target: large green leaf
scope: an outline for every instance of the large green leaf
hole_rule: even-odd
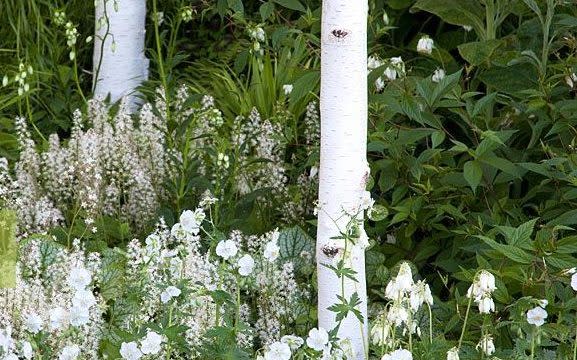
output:
[[[539,86],[537,82],[538,76],[534,67],[526,63],[522,63],[504,67],[494,67],[480,74],[478,78],[486,84],[498,91],[525,97],[520,92],[524,90],[536,88]]]
[[[418,0],[411,10],[413,11],[420,10],[429,12],[435,14],[446,22],[456,25],[465,25],[474,27],[478,31],[484,28],[483,19],[479,14],[484,14],[485,11],[478,1],[472,0]]]
[[[475,192],[482,179],[483,172],[481,166],[478,161],[472,160],[474,161],[469,161],[464,164],[464,176],[471,189]]]
[[[518,263],[524,264],[528,264],[532,262],[533,256],[525,251],[515,246],[511,245],[507,245],[499,243],[488,237],[484,236],[476,236],[479,238],[492,248],[498,252],[502,255]]]
[[[472,65],[477,66],[489,62],[494,52],[503,44],[503,40],[499,40],[491,39],[493,40],[488,40],[476,42],[472,42],[463,44],[458,47],[459,52],[464,59]]]
[[[296,0],[274,0],[276,3],[286,8],[298,11],[305,12],[306,12],[306,8],[302,5],[300,1]]]

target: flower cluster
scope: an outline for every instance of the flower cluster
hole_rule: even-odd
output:
[[[495,304],[492,298],[492,293],[496,290],[495,281],[495,277],[489,272],[485,270],[481,270],[477,275],[475,280],[469,288],[467,292],[467,297],[471,299],[472,298],[477,305],[481,314],[488,314],[495,311]]]

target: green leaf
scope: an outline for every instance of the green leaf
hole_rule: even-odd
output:
[[[484,19],[477,15],[486,13],[484,9],[477,0],[418,0],[415,5],[411,8],[412,13],[419,10],[427,11],[436,15],[446,22],[456,25],[465,25],[474,27],[477,32],[481,31],[484,27]]]
[[[477,188],[480,183],[482,179],[483,172],[480,163],[475,160],[469,161],[464,164],[464,176],[467,182],[475,194]]]
[[[439,130],[439,131],[434,132],[431,136],[432,143],[432,147],[435,148],[440,145],[442,144],[445,139],[446,136],[444,131]]]
[[[273,1],[286,8],[293,10],[304,12],[306,12],[306,8],[297,0],[275,0]]]
[[[295,227],[287,228],[280,231],[278,242],[280,250],[280,258],[284,261],[289,261],[293,263],[295,270],[300,271],[303,267],[311,265],[315,252],[315,240],[308,235],[303,229],[296,225]],[[309,253],[308,257],[302,255],[305,253]]]
[[[488,237],[479,235],[477,237],[484,241],[488,245],[495,250],[506,257],[518,263],[525,264],[530,264],[533,259],[532,255],[517,247],[516,246],[501,244]]]
[[[466,43],[458,46],[459,53],[470,65],[478,66],[484,63],[489,63],[492,56],[495,51],[503,44],[503,40],[489,40],[474,42]]]
[[[230,9],[232,9],[235,13],[242,14],[244,13],[244,8],[242,0],[227,0],[227,3]]]
[[[516,246],[529,250],[533,248],[531,244],[531,236],[533,232],[534,227],[538,219],[539,218],[535,218],[526,222],[522,224],[514,230],[512,238],[509,241],[510,244]]]
[[[537,80],[539,77],[534,67],[527,63],[523,63],[505,67],[494,67],[478,75],[478,77],[482,82],[498,91],[516,95],[520,97],[525,97],[520,93],[524,90],[538,88],[538,84]]]
[[[375,204],[372,208],[367,214],[368,218],[371,220],[376,222],[384,220],[389,214],[389,213],[388,209],[384,206],[379,204]]]
[[[577,224],[577,209],[575,209],[566,212],[554,218],[553,220],[549,221],[547,225],[573,225]]]
[[[478,160],[484,163],[502,171],[508,174],[516,177],[521,179],[521,174],[519,170],[515,164],[508,160],[503,158],[498,157],[491,153],[488,153],[487,156],[479,157]]]
[[[260,6],[259,11],[263,22],[267,20],[272,14],[274,11],[274,9],[275,7],[273,2],[266,2]]]
[[[320,80],[320,71],[310,71],[305,73],[294,82],[293,86],[293,90],[290,95],[290,102],[295,103],[303,98],[310,93],[314,91],[317,87]]]

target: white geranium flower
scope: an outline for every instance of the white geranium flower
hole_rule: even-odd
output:
[[[265,246],[264,252],[264,256],[269,262],[273,262],[278,258],[280,253],[280,249],[275,240],[270,240]]]
[[[417,46],[417,52],[422,53],[430,55],[434,46],[434,41],[429,36],[425,35],[419,39]]]
[[[166,303],[170,301],[173,297],[177,297],[181,294],[181,290],[178,288],[174,286],[168,286],[161,294],[161,301],[162,303]]]
[[[444,70],[442,69],[436,69],[433,74],[432,77],[432,81],[436,83],[440,82],[445,76],[446,74]]]
[[[28,360],[33,358],[34,352],[31,343],[27,341],[22,341],[21,346],[21,354],[24,358]]]
[[[163,337],[157,333],[153,331],[149,331],[146,336],[141,342],[141,350],[143,354],[147,354],[155,355],[159,353],[161,349],[161,345],[163,341]]]
[[[454,347],[447,351],[447,356],[446,360],[459,360],[459,351],[457,347]]]
[[[78,345],[70,345],[65,347],[64,347],[59,355],[58,360],[76,360],[82,351]]]
[[[413,358],[411,352],[405,349],[397,349],[389,354],[385,354],[381,359],[382,360],[412,360]]]
[[[199,233],[200,227],[206,216],[203,209],[199,208],[194,211],[188,210],[183,211],[179,219],[180,223],[184,229],[191,234],[196,235]]]
[[[286,84],[284,85],[283,86],[283,91],[286,96],[290,95],[292,93],[293,89],[293,85],[291,84]]]
[[[70,309],[70,324],[77,327],[84,325],[86,325],[89,321],[89,312],[88,308],[84,307],[74,306]]]
[[[309,331],[308,336],[306,340],[307,346],[315,350],[320,351],[324,349],[326,344],[328,344],[329,340],[329,336],[327,331],[320,327],[318,329],[314,328]]]
[[[491,335],[484,335],[479,342],[476,347],[477,350],[481,349],[485,355],[490,356],[495,352],[495,345],[494,347],[493,339]]]
[[[50,310],[49,315],[49,320],[50,330],[53,331],[66,328],[68,324],[69,318],[69,314],[63,307],[57,307]]]
[[[36,313],[33,312],[28,314],[27,315],[24,320],[25,329],[34,334],[36,334],[42,330],[42,327],[43,323],[41,317]]]
[[[143,355],[136,342],[130,342],[128,343],[124,342],[121,345],[120,354],[124,360],[139,360]]]
[[[2,360],[19,360],[18,356],[13,353],[9,353],[9,354],[3,357]]]
[[[245,255],[239,259],[238,264],[238,270],[239,274],[243,276],[247,276],[251,274],[253,272],[255,264],[254,259],[249,255],[247,254]]]
[[[293,335],[286,335],[282,337],[280,341],[287,344],[293,351],[299,348],[304,344],[304,340],[301,337]]]
[[[85,290],[87,286],[91,283],[92,277],[91,273],[83,267],[75,267],[70,270],[70,273],[67,279],[69,286],[76,290]]]
[[[278,341],[271,344],[268,349],[264,354],[264,360],[290,360],[291,356],[291,350],[288,344]]]
[[[72,300],[73,307],[74,306],[75,306],[88,309],[92,306],[96,304],[96,299],[92,293],[91,291],[83,290],[77,290]]]
[[[527,319],[528,323],[536,326],[539,327],[543,325],[548,315],[546,310],[538,306],[534,308],[527,311]]]
[[[573,290],[577,291],[577,273],[574,273],[571,278],[571,286]]]
[[[221,257],[225,260],[227,260],[232,257],[233,257],[237,254],[238,250],[237,246],[233,240],[223,240],[218,243],[218,244],[216,248],[216,254]]]

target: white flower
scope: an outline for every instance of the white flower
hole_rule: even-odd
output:
[[[403,262],[400,267],[397,275],[395,279],[395,281],[398,285],[399,289],[403,291],[410,291],[413,285],[413,281],[411,268],[407,262]]]
[[[74,306],[70,309],[70,324],[77,327],[84,325],[86,325],[89,321],[89,312],[88,308],[84,307]]]
[[[536,326],[539,327],[543,325],[548,315],[546,310],[538,306],[534,308],[527,311],[527,319],[528,323]]]
[[[254,259],[249,255],[247,254],[245,255],[239,259],[238,264],[239,269],[238,270],[239,274],[243,276],[247,276],[251,274],[254,268],[255,264]]]
[[[495,277],[489,272],[485,270],[482,270],[479,275],[478,282],[478,284],[480,288],[483,292],[492,292],[496,290],[495,281]]]
[[[545,308],[548,304],[548,300],[544,299],[540,299],[542,300],[538,300],[538,303],[540,307]]]
[[[466,32],[470,32],[472,30],[472,26],[466,25],[461,26],[463,27],[463,28]]]
[[[369,72],[383,65],[383,62],[377,57],[373,56],[369,56],[367,62],[367,67],[369,71]]]
[[[429,36],[425,35],[419,39],[417,46],[417,51],[420,53],[428,54],[430,55],[434,46],[434,41]]]
[[[329,342],[329,337],[328,332],[324,329],[319,327],[318,329],[314,328],[309,331],[308,336],[306,340],[307,346],[313,349],[318,351],[322,351],[327,343]]]
[[[283,90],[285,95],[290,95],[293,89],[293,85],[291,84],[287,84],[283,85]]]
[[[70,345],[63,348],[58,358],[58,360],[76,360],[79,355],[80,355],[81,351],[80,347],[77,345]]]
[[[200,227],[206,216],[203,209],[199,208],[194,211],[188,210],[183,211],[179,219],[180,223],[185,231],[195,235],[199,234]]]
[[[130,360],[139,360],[143,355],[143,353],[138,349],[138,345],[134,342],[130,342],[128,343],[124,342],[121,344],[120,355],[121,355],[123,359]]]
[[[280,341],[287,344],[293,351],[299,348],[304,344],[304,340],[301,337],[293,335],[286,335],[282,337]]]
[[[24,323],[25,326],[28,331],[34,334],[36,334],[41,331],[42,327],[42,320],[40,316],[36,313],[33,312],[28,314],[25,318]]]
[[[94,296],[91,291],[83,290],[77,290],[72,300],[73,307],[74,306],[75,306],[88,309],[92,306],[96,304],[96,300]]]
[[[447,351],[447,356],[446,360],[459,360],[459,351],[457,347],[454,347]]]
[[[181,294],[181,290],[178,288],[174,286],[168,286],[161,294],[161,301],[162,303],[166,303],[170,301],[173,297],[177,297]]]
[[[395,80],[397,76],[397,72],[394,68],[390,67],[388,67],[384,70],[384,74],[387,79],[391,81]]]
[[[10,349],[12,347],[13,343],[12,336],[11,338],[12,329],[9,325],[8,327],[4,329],[0,329],[0,350],[5,353],[7,353]]]
[[[440,82],[445,76],[446,74],[444,70],[442,69],[436,69],[433,74],[432,77],[432,81],[436,83]]]
[[[479,343],[477,344],[476,349],[482,349],[480,350],[484,352],[484,354],[488,356],[492,355],[495,351],[495,347],[493,341],[493,339],[491,335],[486,335],[481,338],[481,339]]]
[[[238,251],[238,249],[234,241],[232,240],[223,240],[218,243],[218,244],[216,248],[216,254],[226,260],[236,255]]]
[[[61,329],[66,327],[68,323],[69,319],[69,314],[63,307],[57,307],[50,310],[49,315],[49,320],[50,330],[53,331]]]
[[[2,360],[19,360],[18,356],[13,353],[11,353],[7,355],[2,358]]]
[[[382,360],[412,360],[413,358],[411,352],[405,349],[397,349],[389,354],[385,354],[381,359]]]
[[[255,27],[257,28],[250,29],[249,32],[249,36],[253,39],[259,42],[263,42],[265,41],[265,37],[266,35],[264,31],[261,27]]]
[[[403,323],[407,323],[409,318],[409,314],[406,308],[398,302],[395,302],[391,307],[388,313],[387,314],[387,320],[393,323],[397,326],[399,326],[403,324]]]
[[[88,285],[90,284],[92,277],[91,273],[83,267],[75,267],[70,270],[70,273],[67,279],[69,286],[76,290],[85,290]]]
[[[21,344],[21,355],[26,359],[32,359],[32,358],[34,354],[32,346],[29,341],[23,341]]]
[[[421,280],[414,284],[414,285],[410,291],[409,298],[410,305],[412,310],[416,312],[420,307],[424,303],[431,305],[433,304],[433,300],[431,292],[429,286],[425,282]]]
[[[489,295],[484,295],[486,296],[482,297],[478,303],[479,311],[480,314],[488,314],[494,311],[495,311],[495,305],[493,300],[491,296]]]
[[[577,75],[574,73],[572,73],[572,74],[565,77],[565,81],[568,86],[572,88],[573,88],[575,84],[577,81]]]
[[[161,345],[163,341],[163,337],[155,332],[153,331],[149,331],[146,336],[141,342],[141,350],[143,354],[150,354],[154,355],[159,353],[161,349]]]
[[[291,356],[291,350],[288,344],[278,341],[271,344],[268,349],[264,354],[264,360],[290,360]]]
[[[573,290],[577,291],[577,273],[574,273],[571,278],[571,286]]]
[[[264,257],[270,262],[274,262],[278,257],[280,253],[280,249],[278,245],[277,244],[276,240],[270,240],[265,246],[264,253]]]
[[[385,345],[389,345],[389,336],[391,331],[391,327],[387,320],[382,319],[382,320],[376,322],[372,327],[370,332],[371,340],[373,344],[378,346]]]

